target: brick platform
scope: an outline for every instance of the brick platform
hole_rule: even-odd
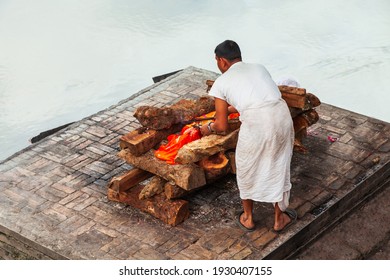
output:
[[[119,137],[140,126],[132,114],[139,105],[162,106],[173,103],[182,98],[196,98],[206,93],[206,79],[216,79],[218,74],[193,67],[189,67],[178,73],[145,89],[120,103],[73,124],[65,129],[23,150],[0,163],[0,259],[216,259],[279,259],[286,258],[348,212],[367,195],[380,189],[390,179],[390,124],[326,104],[317,108],[320,118],[318,123],[310,127],[308,136],[303,142],[310,151],[306,154],[294,154],[292,162],[292,191],[291,206],[299,212],[299,220],[285,233],[277,235],[270,231],[273,223],[273,205],[255,202],[255,219],[257,230],[246,234],[235,225],[235,213],[241,209],[235,178],[231,175],[188,197],[191,215],[185,222],[175,227],[169,226],[147,214],[121,204],[108,201],[106,195],[108,182],[113,177],[133,168],[117,157]],[[328,136],[337,137],[336,142],[329,142]],[[322,93],[315,93],[320,99]]]

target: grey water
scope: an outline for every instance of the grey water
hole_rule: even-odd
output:
[[[217,72],[213,51],[216,45],[226,39],[236,40],[241,48],[244,61],[264,64],[275,79],[284,76],[292,76],[305,88],[319,97],[322,102],[330,104],[385,121],[390,123],[390,91],[387,83],[390,77],[390,0],[364,0],[315,0],[285,1],[249,0],[243,1],[189,0],[145,1],[125,0],[0,0],[0,161],[31,144],[28,140],[43,131],[84,118],[108,107],[152,84],[152,77],[193,66]]]

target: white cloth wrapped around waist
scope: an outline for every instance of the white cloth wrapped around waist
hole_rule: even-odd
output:
[[[241,112],[240,113],[240,119],[242,123],[240,129],[236,152],[237,181],[240,192],[241,199],[250,199],[263,202],[280,202],[283,198],[283,192],[291,190],[290,173],[291,156],[293,151],[294,133],[292,119],[287,105],[283,99],[278,100],[265,103],[260,106],[253,106]]]

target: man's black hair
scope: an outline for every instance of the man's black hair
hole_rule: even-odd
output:
[[[216,47],[214,52],[217,57],[224,58],[230,61],[232,61],[236,59],[242,59],[241,56],[241,52],[239,47],[237,43],[231,40],[225,40],[225,41],[221,43]]]

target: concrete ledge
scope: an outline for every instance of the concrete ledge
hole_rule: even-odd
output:
[[[21,235],[6,228],[0,225],[0,258],[7,259],[39,259],[43,260],[50,259],[59,260],[63,260],[67,259],[67,258],[58,254],[50,249],[46,248],[41,245],[26,238]]]

